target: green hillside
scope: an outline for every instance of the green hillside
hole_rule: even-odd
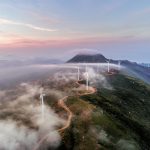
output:
[[[65,132],[62,136],[63,136],[62,145],[57,149],[80,150],[98,150],[96,149],[105,150],[149,150],[150,148],[150,108],[150,86],[139,80],[126,76],[119,74],[105,76],[113,88],[112,90],[100,87],[102,86],[97,81],[97,93],[92,95],[77,97],[70,97],[67,102],[67,104],[70,108],[74,114],[71,126]]]

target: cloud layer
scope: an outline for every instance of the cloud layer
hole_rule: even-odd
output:
[[[17,89],[16,97],[13,97],[14,93],[8,95],[9,92],[3,93],[1,91],[1,95],[0,99],[3,98],[3,102],[2,100],[0,105],[1,109],[0,116],[0,133],[1,131],[0,140],[1,140],[0,145],[0,149],[17,150],[21,149],[24,150],[28,149],[29,150],[33,149],[36,145],[38,145],[39,140],[46,135],[47,135],[47,137],[46,142],[44,139],[44,143],[41,143],[40,147],[45,148],[52,147],[50,148],[55,148],[60,144],[61,138],[58,132],[57,133],[57,128],[62,126],[64,124],[64,120],[63,120],[49,107],[45,105],[44,110],[44,121],[42,118],[41,111],[41,107],[39,104],[39,95],[41,91],[41,87],[36,85],[32,85],[25,83],[20,85],[20,89],[21,90]],[[8,97],[7,98],[6,100],[4,96]],[[38,96],[38,99],[35,97]],[[9,96],[9,101],[8,102],[8,98]]]

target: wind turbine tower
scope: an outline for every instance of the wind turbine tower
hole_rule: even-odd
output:
[[[89,82],[88,84],[89,80],[89,76],[88,71],[87,64],[85,64],[85,71],[86,83],[86,88],[87,92],[89,88]]]
[[[80,79],[80,69],[78,65],[78,82]]]
[[[110,60],[108,60],[107,63],[107,70],[109,74],[110,71]]]
[[[40,95],[41,105],[41,110],[42,118],[44,121],[44,98],[45,94],[41,93]]]
[[[86,73],[86,89],[88,92],[89,88],[89,75],[87,71]]]

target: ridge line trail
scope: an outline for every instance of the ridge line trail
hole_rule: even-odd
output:
[[[97,92],[97,89],[91,86],[89,86],[89,88],[88,92],[81,94],[77,94],[80,96],[89,95],[93,94]],[[76,83],[79,87],[81,84],[79,82],[84,80],[79,80],[77,81],[76,82]]]
[[[73,115],[72,111],[67,106],[64,101],[70,96],[66,96],[58,100],[58,105],[64,109],[68,114],[68,118],[64,126],[61,128],[55,131],[60,132],[62,132],[70,126]],[[97,89],[91,86],[89,86],[89,88],[88,92],[81,94],[77,94],[80,96],[88,95],[96,93],[97,90],[95,90]],[[50,133],[46,134],[37,144],[36,147],[33,148],[33,150],[37,150],[39,149],[41,144],[47,139]],[[75,82],[79,87],[81,84],[79,82],[84,80],[79,80]]]
[[[64,99],[65,101],[68,97],[69,96],[65,96],[65,97],[61,99],[58,101],[58,105],[62,107],[63,109],[64,107],[64,111],[65,109],[68,114],[68,119],[64,127],[61,128],[56,131],[61,132],[66,129],[70,126],[73,115],[73,113],[71,111],[64,102]]]

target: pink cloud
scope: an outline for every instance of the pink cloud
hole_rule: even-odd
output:
[[[0,43],[0,48],[20,48],[18,47],[25,48],[33,48],[31,47],[38,48],[61,48],[77,46],[86,45],[84,46],[90,45],[106,43],[119,43],[129,41],[137,39],[136,38],[132,36],[126,36],[122,37],[91,37],[87,38],[69,39],[59,39],[41,40],[33,39],[21,38],[17,38],[9,43],[5,44]]]

